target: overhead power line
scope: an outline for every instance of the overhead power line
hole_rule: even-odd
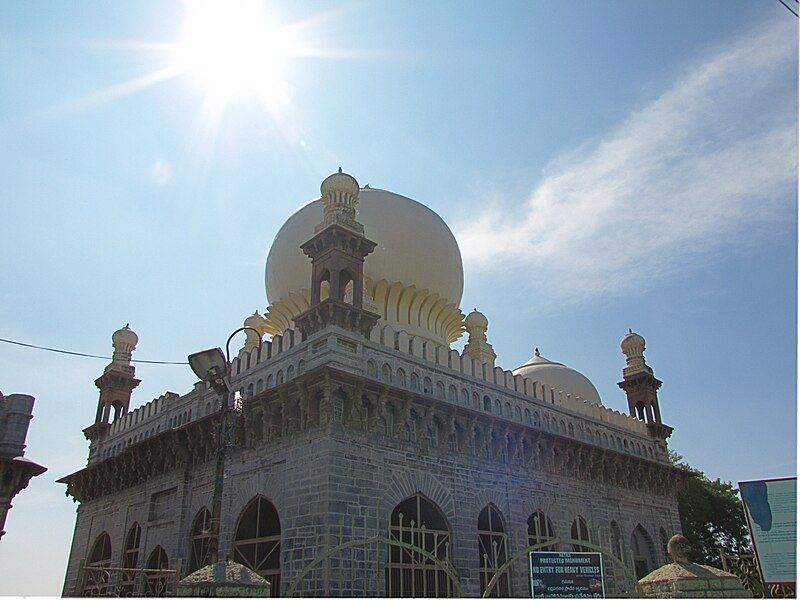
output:
[[[7,339],[0,338],[0,342],[36,349],[76,356],[94,358],[98,359],[113,360],[112,357],[91,354],[71,351],[35,345]],[[188,362],[159,361],[155,360],[132,359],[131,362],[140,363],[170,365],[188,365]]]
[[[796,17],[800,16],[800,14],[791,8],[790,7],[784,0],[778,0],[780,3]],[[793,1],[796,6],[798,4],[798,0],[791,0],[789,1]]]

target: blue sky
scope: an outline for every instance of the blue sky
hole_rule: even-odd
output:
[[[247,314],[265,309],[264,260],[277,229],[294,210],[317,194],[320,180],[341,165],[361,182],[416,198],[441,214],[457,235],[465,262],[464,312],[476,305],[490,320],[489,338],[503,368],[515,368],[540,348],[544,355],[579,369],[595,383],[606,405],[623,411],[619,341],[630,326],[647,338],[647,360],[664,383],[660,395],[663,419],[675,428],[670,446],[713,477],[736,480],[796,474],[797,22],[776,0],[740,2],[300,3],[266,5],[278,26],[302,23],[299,36],[316,51],[286,60],[277,106],[243,94],[210,117],[204,85],[193,76],[151,77],[169,66],[162,46],[180,38],[187,8],[180,2],[0,4],[0,166],[3,230],[0,240],[0,337],[97,354],[111,353],[110,334],[128,321],[140,336],[136,358],[181,361],[192,351],[220,344]],[[0,548],[0,593],[60,594],[76,508],[54,480],[85,465],[87,444],[81,432],[93,419],[98,393],[93,383],[106,362],[52,354],[0,344],[0,390],[37,396],[26,455],[50,468],[16,498]],[[187,392],[194,378],[187,367],[138,365],[134,407],[167,391]]]

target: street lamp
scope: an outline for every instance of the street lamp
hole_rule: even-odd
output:
[[[229,337],[226,343],[226,351],[223,355],[221,348],[214,348],[195,353],[188,356],[188,363],[197,377],[211,386],[219,396],[220,402],[218,413],[219,417],[219,425],[217,439],[217,451],[215,476],[212,500],[212,510],[209,555],[209,564],[216,564],[219,559],[219,544],[225,457],[227,447],[228,427],[229,397],[231,392],[230,383],[231,368],[230,355],[230,343],[234,335],[242,331],[249,330],[254,331],[260,338],[262,334],[252,327],[244,326],[234,331]]]

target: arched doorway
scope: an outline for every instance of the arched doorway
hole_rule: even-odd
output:
[[[210,563],[210,551],[212,538],[211,521],[211,514],[208,509],[202,508],[194,519],[191,532],[189,572],[193,572]]]
[[[96,539],[89,554],[86,564],[86,580],[83,591],[84,595],[89,596],[103,596],[108,594],[109,574],[108,568],[111,566],[111,540],[108,532],[103,532]]]
[[[638,580],[645,576],[653,570],[655,566],[653,547],[652,541],[648,533],[641,525],[637,525],[634,529],[631,535],[631,551],[634,565],[635,575]]]
[[[280,593],[280,555],[281,529],[279,515],[273,504],[262,496],[257,496],[249,502],[240,515],[233,544],[233,560],[250,568],[266,579],[271,585],[271,594],[277,597]]]
[[[573,552],[588,552],[592,551],[589,547],[576,542],[584,541],[587,542],[591,542],[588,527],[582,516],[578,516],[573,522],[571,527],[572,549]]]
[[[149,572],[146,575],[145,595],[152,597],[162,597],[167,595],[167,589],[169,581],[169,574],[165,573]],[[146,569],[151,570],[164,571],[169,569],[169,561],[165,551],[159,544],[151,553],[146,564]]]
[[[122,565],[123,569],[137,569],[139,560],[139,552],[141,537],[141,528],[138,523],[134,523],[131,527],[126,537]],[[123,571],[120,582],[119,591],[119,596],[135,596],[136,573],[132,571]]]
[[[388,556],[386,571],[386,596],[411,598],[422,597],[450,597],[454,594],[451,576],[445,566],[451,564],[451,553],[450,544],[451,536],[449,524],[441,511],[436,505],[421,494],[416,494],[398,504],[390,514]]]
[[[479,555],[481,595],[485,594],[488,583],[496,573],[498,568],[508,560],[507,537],[501,513],[493,504],[489,504],[480,513],[478,519],[478,545]],[[490,592],[488,597],[506,597],[510,596],[509,571],[505,570]]]

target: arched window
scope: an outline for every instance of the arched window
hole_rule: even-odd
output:
[[[410,386],[412,390],[418,390],[419,388],[419,377],[416,373],[412,373],[410,377],[411,386]]]
[[[500,566],[507,562],[507,536],[502,521],[501,513],[494,505],[490,504],[481,511],[478,518],[478,539],[481,595],[485,593],[488,584],[494,576]],[[507,569],[501,576],[489,593],[488,597],[510,597],[509,574]]]
[[[574,437],[574,426],[572,422],[568,423],[568,435]]]
[[[505,404],[505,413],[504,413],[506,418],[510,419],[512,416],[511,404],[507,401]]]
[[[291,365],[287,368],[286,375],[286,379],[287,381],[292,379],[293,378],[294,378],[295,369],[293,365]]]
[[[522,420],[522,415],[521,410],[519,406],[515,406],[515,419],[519,422],[523,421]]]
[[[634,566],[636,578],[640,579],[645,576],[653,570],[655,565],[652,541],[648,533],[641,525],[637,525],[631,536],[631,550]]]
[[[268,388],[273,386],[274,381],[272,373],[267,376],[266,385],[267,389]]]
[[[483,396],[483,410],[487,412],[491,413],[492,409],[491,399],[487,396]]]
[[[383,364],[381,372],[381,379],[388,383],[392,383],[392,372],[390,366],[387,364]]]
[[[623,559],[622,539],[621,534],[619,526],[616,521],[612,521],[610,525],[611,529],[611,543],[612,551],[615,557],[621,560]]]
[[[233,560],[242,564],[255,571],[270,582],[272,596],[278,596],[280,592],[280,553],[281,531],[279,516],[273,504],[261,496],[256,496],[244,509],[239,518],[233,545]]]
[[[247,393],[246,397],[252,397],[254,393],[254,385],[255,384],[251,383],[247,386]]]
[[[499,399],[495,399],[494,406],[494,411],[498,416],[502,416],[502,407],[501,403]]]
[[[432,394],[433,392],[433,386],[431,378],[426,376],[423,381],[423,392],[427,394]]]
[[[445,387],[443,382],[439,381],[437,381],[435,385],[435,396],[438,398],[443,399],[445,396]]]
[[[263,381],[262,379],[258,379],[256,383],[255,391],[257,395],[259,393],[263,390]]]
[[[194,519],[191,532],[190,563],[189,571],[193,572],[209,564],[210,564],[210,549],[212,540],[211,521],[211,514],[206,508],[202,508]]]
[[[281,385],[284,381],[284,375],[282,370],[279,370],[276,375],[276,385]]]
[[[83,594],[87,596],[100,596],[107,595],[109,590],[108,588],[110,573],[108,569],[111,565],[111,540],[108,533],[104,532],[98,536],[93,545],[86,562],[86,582],[84,586]]]
[[[405,371],[401,368],[397,370],[397,376],[396,380],[398,385],[404,387],[407,385],[406,375]]]
[[[145,596],[156,597],[162,597],[167,595],[167,587],[170,580],[174,575],[169,573],[157,572],[166,570],[170,567],[167,555],[163,548],[159,544],[151,553],[147,562],[146,568],[156,572],[146,572],[146,585]]]
[[[527,425],[531,425],[531,413],[530,411],[527,407],[524,412],[524,418],[525,422]]]
[[[122,563],[122,567],[126,569],[134,569],[138,567],[139,550],[141,538],[141,527],[135,522],[131,527],[126,537]],[[123,571],[120,582],[118,591],[120,596],[134,596],[136,591],[135,584],[136,573]]]
[[[372,359],[368,360],[366,367],[367,376],[377,378],[377,365]]]
[[[591,552],[592,550],[587,546],[574,542],[577,541],[581,541],[590,542],[589,530],[585,520],[579,515],[573,522],[571,528],[571,537],[573,541],[572,546],[572,551],[577,552]]]
[[[416,494],[396,505],[390,516],[388,558],[386,572],[386,596],[411,598],[416,597],[451,597],[453,593],[452,582],[442,564],[452,564],[450,548],[450,529],[446,519],[437,506],[420,494]],[[417,550],[398,545],[393,542],[411,545],[429,554],[424,554]]]
[[[455,403],[457,402],[458,394],[457,389],[454,385],[450,385],[448,388],[448,400],[449,400]]]
[[[466,388],[462,388],[461,393],[461,401],[463,405],[468,407],[470,398],[468,390]]]
[[[527,520],[528,532],[528,545],[533,546],[538,544],[542,544],[554,538],[554,530],[551,520],[540,510],[535,511]],[[539,548],[538,551],[557,551],[557,544],[552,543]]]

